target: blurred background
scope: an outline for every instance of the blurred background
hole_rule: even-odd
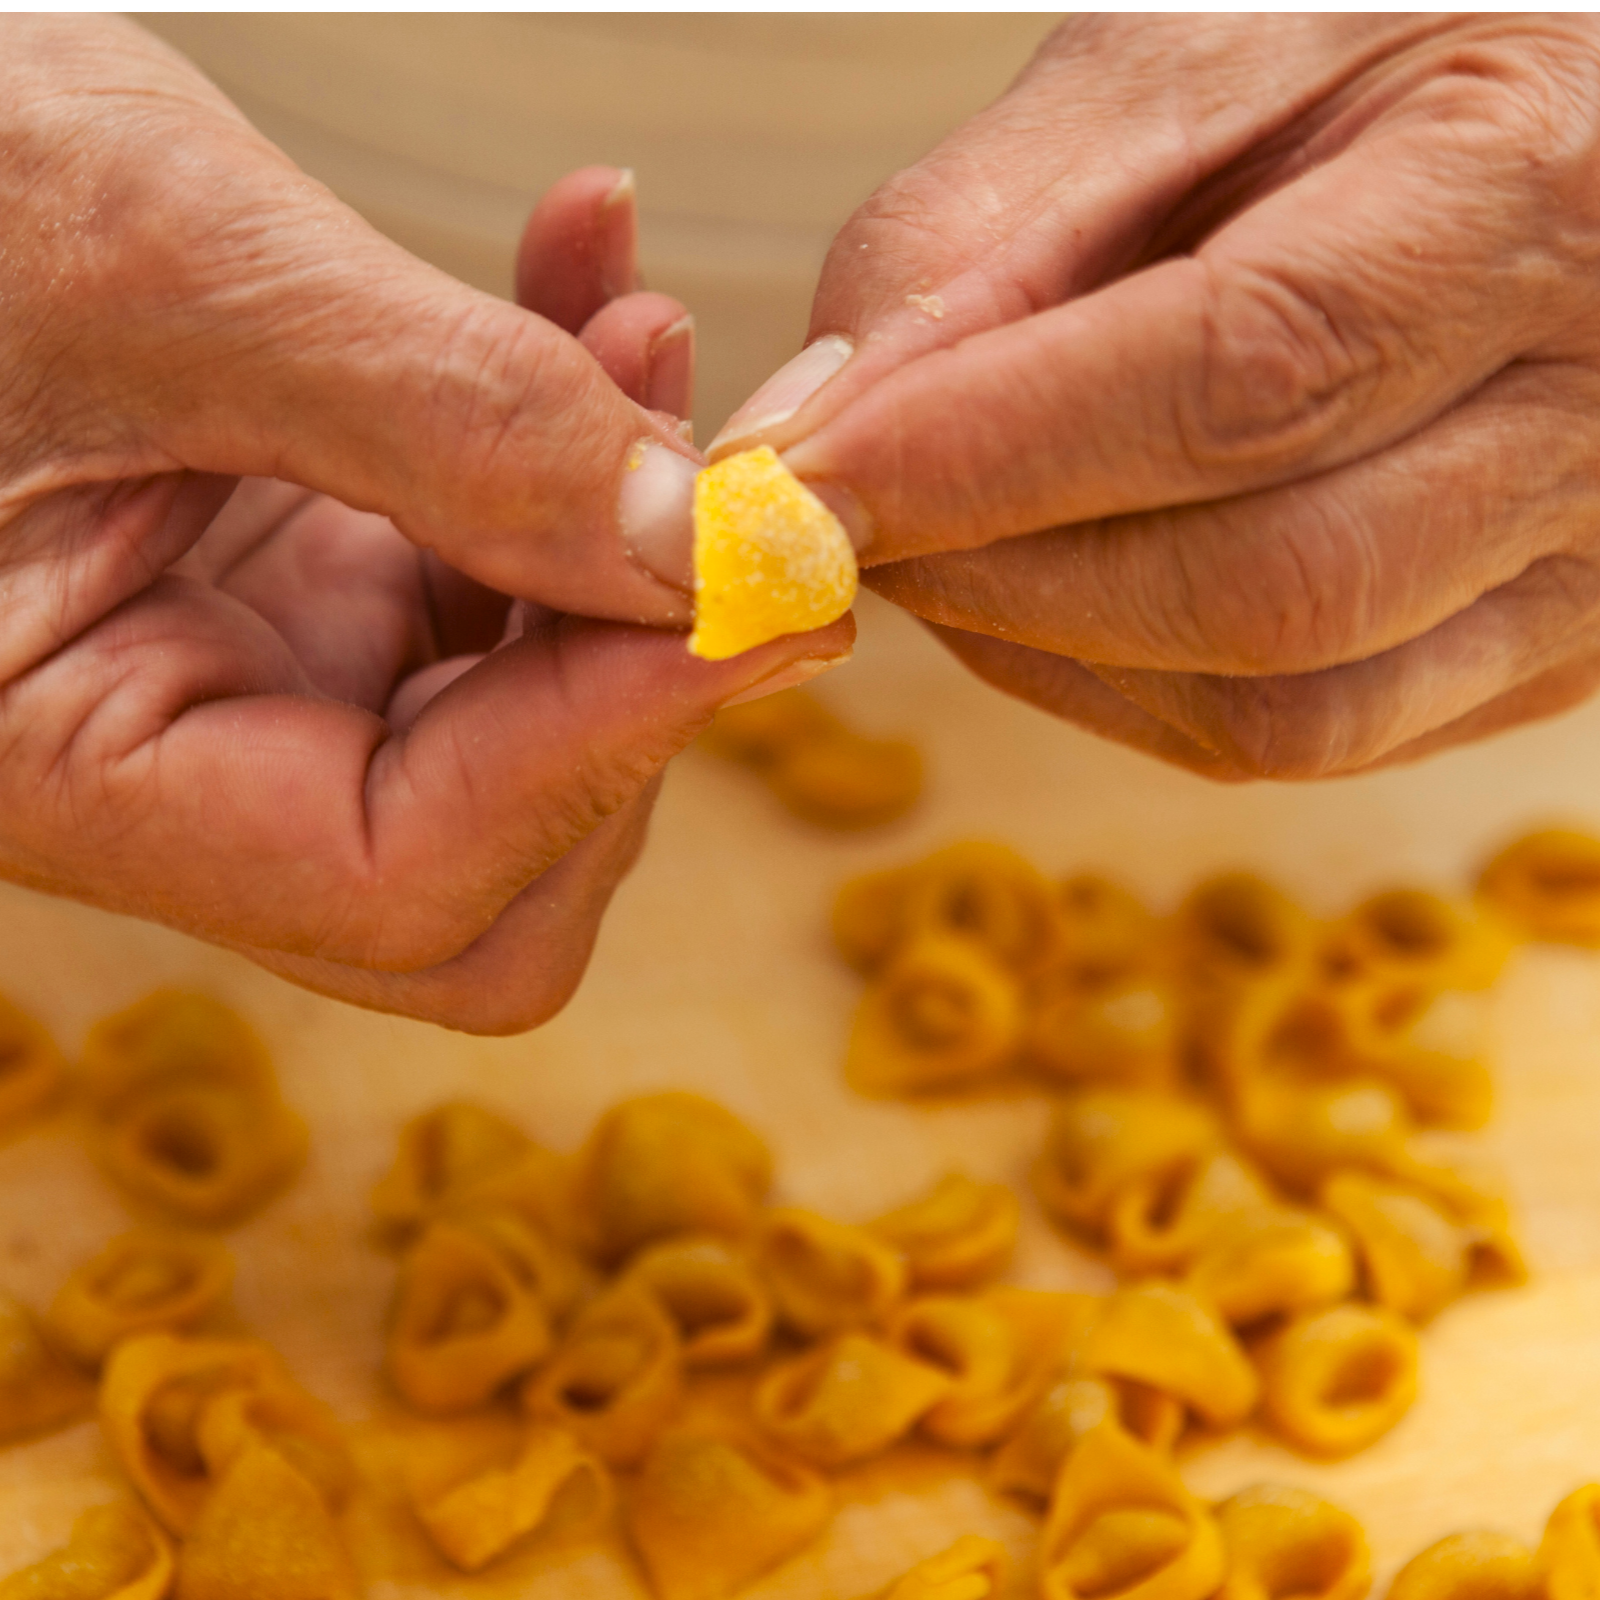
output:
[[[879,184],[1000,93],[1057,20],[1053,15],[548,15],[182,15],[139,18],[196,62],[272,140],[391,238],[458,277],[493,293],[510,295],[515,245],[532,202],[567,170],[601,161],[637,171],[643,267],[649,286],[683,299],[697,315],[700,364],[695,424],[703,440],[760,381],[801,346],[818,271],[834,231]]]

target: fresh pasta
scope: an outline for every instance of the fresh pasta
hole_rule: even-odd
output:
[[[911,1286],[917,1289],[970,1289],[999,1274],[1015,1250],[1020,1211],[1016,1194],[1005,1184],[981,1182],[960,1171],[943,1174],[927,1192],[874,1220],[867,1228],[902,1254]]]
[[[1600,839],[1571,829],[1550,829],[1532,832],[1503,848],[1483,868],[1477,882],[1477,898],[1526,938],[1591,947],[1600,946]]]
[[[1540,1600],[1547,1592],[1533,1552],[1517,1540],[1492,1531],[1476,1530],[1448,1536],[1413,1557],[1396,1575],[1388,1592],[1388,1600]]]
[[[743,1253],[716,1235],[682,1235],[644,1248],[629,1262],[624,1281],[637,1283],[660,1303],[677,1325],[684,1365],[690,1369],[721,1367],[750,1361],[765,1352],[772,1329],[774,1314],[771,1294]]]
[[[1185,1274],[1184,1284],[1231,1326],[1244,1327],[1274,1316],[1292,1315],[1331,1304],[1347,1297],[1355,1286],[1355,1265],[1349,1243],[1341,1230],[1311,1211],[1281,1204],[1240,1211],[1216,1228]]]
[[[0,997],[0,1139],[9,1136],[47,1108],[60,1092],[66,1079],[65,1062],[47,1029],[4,997]]]
[[[1572,1492],[1559,1503],[1550,1516],[1535,1558],[1542,1589],[1550,1600],[1590,1600],[1600,1589],[1600,1484],[1590,1483]]]
[[[1363,1529],[1348,1512],[1306,1491],[1281,1484],[1259,1484],[1243,1490],[1222,1502],[1214,1512],[1226,1551],[1227,1573],[1216,1600],[1364,1600],[1372,1580],[1371,1554]]]
[[[755,1439],[733,1433],[673,1429],[658,1440],[647,1457],[625,1506],[625,1525],[660,1600],[725,1600],[795,1554],[819,1534],[833,1512],[833,1495],[824,1477]]]
[[[125,1503],[116,1503],[86,1510],[75,1522],[67,1545],[31,1566],[0,1579],[0,1600],[165,1600],[173,1578],[173,1551],[168,1539],[140,1511]]]
[[[208,1237],[155,1230],[137,1230],[116,1237],[70,1275],[53,1302],[46,1321],[54,1344],[84,1366],[97,1371],[116,1342],[132,1335],[160,1331],[191,1332],[225,1300],[233,1278],[233,1259],[226,1249]]]
[[[81,1373],[50,1346],[37,1320],[20,1302],[0,1293],[0,1444],[61,1428],[93,1410],[94,1390]]]
[[[774,1209],[762,1222],[756,1257],[771,1291],[780,1321],[800,1335],[813,1337],[843,1329],[880,1325],[903,1297],[908,1283],[908,1268],[901,1254],[870,1230],[841,1223],[798,1207]]]
[[[881,1592],[880,1600],[991,1600],[999,1594],[1006,1566],[1003,1549],[997,1541],[968,1534],[943,1550],[919,1563]]]

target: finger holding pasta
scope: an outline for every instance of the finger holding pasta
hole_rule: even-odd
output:
[[[1372,1579],[1372,1556],[1362,1527],[1348,1512],[1304,1490],[1280,1484],[1261,1484],[1243,1490],[1217,1505],[1214,1514],[1227,1552],[1227,1574],[1216,1600],[1364,1600]]]
[[[660,1600],[725,1600],[791,1557],[817,1537],[833,1514],[833,1494],[825,1478],[756,1440],[733,1435],[675,1430],[660,1437],[647,1458],[625,1506],[626,1527]]]
[[[1290,1443],[1311,1454],[1333,1457],[1347,1455],[1366,1447],[1391,1429],[1408,1411],[1416,1398],[1419,1352],[1415,1332],[1409,1324],[1389,1309],[1350,1302],[1297,1317],[1259,1342],[1252,1350],[1261,1379],[1262,1413],[1267,1423]]]
[[[0,1600],[165,1600],[171,1585],[174,1567],[172,1546],[166,1537],[145,1515],[130,1505],[118,1503],[87,1509],[75,1522],[67,1545],[29,1567],[0,1579]]]

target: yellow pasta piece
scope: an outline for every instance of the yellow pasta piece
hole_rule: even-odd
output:
[[[846,725],[809,690],[796,688],[720,709],[700,741],[714,753],[766,772],[798,746],[849,738]]]
[[[0,1139],[9,1136],[46,1108],[57,1096],[65,1080],[65,1061],[47,1030],[4,997],[0,997]]]
[[[773,792],[791,812],[814,824],[835,829],[857,829],[881,826],[905,815],[922,795],[923,765],[917,746],[905,740],[869,739],[852,733],[798,743],[785,750],[767,772],[767,780]]]
[[[643,1244],[677,1233],[706,1232],[736,1239],[750,1230],[771,1181],[771,1156],[764,1143],[733,1114],[711,1100],[689,1093],[670,1091],[631,1098],[611,1108],[597,1123],[579,1163],[578,1199],[593,1232],[594,1247],[602,1259],[611,1263]]]
[[[1156,962],[1158,937],[1155,919],[1141,900],[1123,886],[1092,873],[1079,873],[1062,880],[1057,889],[1058,926],[1057,930],[1058,964],[1082,983],[1096,986],[1132,972],[1149,970]]]
[[[1215,1234],[1241,1214],[1261,1210],[1274,1202],[1262,1178],[1237,1153],[1221,1148],[1198,1154],[1180,1164],[1136,1177],[1117,1192],[1104,1222],[1111,1263],[1124,1275],[1182,1269],[1198,1256]]]
[[[20,1303],[0,1293],[0,1443],[62,1428],[92,1411],[94,1393],[91,1383],[49,1346],[32,1314]]]
[[[461,1571],[477,1572],[536,1533],[575,1536],[591,1529],[605,1517],[611,1502],[611,1483],[604,1466],[562,1429],[537,1425],[530,1427],[509,1456],[464,1450],[457,1440],[445,1434],[414,1449],[407,1461],[406,1482],[413,1510],[434,1546]]]
[[[1214,1593],[1224,1577],[1225,1555],[1217,1525],[1186,1490],[1170,1462],[1107,1420],[1089,1430],[1065,1460],[1058,1477],[1040,1547],[1041,1593],[1047,1600],[1202,1600]]]
[[[834,943],[846,960],[860,971],[871,973],[883,964],[902,940],[904,929],[903,909],[907,890],[916,875],[917,868],[898,868],[867,874],[847,881],[836,894],[831,921]]]
[[[1049,1214],[1066,1225],[1094,1233],[1102,1228],[1114,1200],[1128,1185],[1189,1168],[1220,1144],[1220,1132],[1212,1115],[1200,1105],[1155,1091],[1094,1089],[1067,1096],[1058,1103],[1043,1152],[1034,1172],[1035,1189]]]
[[[1493,1085],[1488,1062],[1488,1019],[1486,999],[1482,994],[1411,986],[1375,986],[1356,1010],[1353,1042],[1365,1069],[1375,1072],[1400,1093],[1414,1119],[1422,1125],[1474,1129],[1486,1124],[1492,1109]]]
[[[126,1504],[112,1504],[85,1511],[75,1522],[68,1545],[32,1566],[0,1579],[0,1600],[164,1600],[173,1579],[173,1552],[166,1538],[141,1512]]]
[[[1347,915],[1340,927],[1352,956],[1363,968],[1429,985],[1473,989],[1486,988],[1497,978],[1509,954],[1510,941],[1503,926],[1480,912],[1424,890],[1397,888],[1369,897]]]
[[[1007,847],[983,841],[970,841],[949,846],[927,858],[910,872],[904,889],[900,915],[902,941],[920,933],[954,936],[981,947],[996,963],[1023,978],[1046,969],[1060,949],[1060,921],[1056,897],[1049,882],[1032,865]]]
[[[1254,1355],[1261,1378],[1263,1417],[1289,1442],[1314,1455],[1341,1456],[1366,1447],[1395,1425],[1415,1401],[1417,1386],[1418,1346],[1414,1329],[1388,1308],[1347,1303],[1298,1316],[1255,1346]]]
[[[139,1333],[192,1331],[225,1299],[233,1278],[233,1261],[227,1250],[209,1238],[152,1230],[138,1230],[115,1237],[94,1257],[73,1272],[55,1298],[46,1321],[55,1344],[86,1367],[97,1370],[117,1341]]]
[[[770,1287],[780,1320],[796,1332],[811,1337],[847,1328],[880,1325],[905,1294],[909,1277],[904,1257],[872,1232],[793,1207],[774,1210],[763,1221],[758,1246],[758,1262]]]
[[[1477,882],[1479,900],[1504,919],[1520,937],[1592,947],[1600,946],[1600,839],[1573,830],[1552,829],[1533,832],[1507,846],[1485,865]]]
[[[1261,1390],[1256,1375],[1229,1329],[1198,1296],[1176,1285],[1153,1281],[1118,1289],[1107,1300],[1077,1347],[1076,1358],[1083,1371],[1132,1379],[1178,1397],[1197,1414],[1215,1426],[1231,1426],[1243,1420],[1254,1407]]]
[[[1276,975],[1308,968],[1316,939],[1315,925],[1306,913],[1278,889],[1252,874],[1236,872],[1213,877],[1195,888],[1178,909],[1171,934],[1178,961],[1187,972],[1204,983],[1232,987],[1259,982]]]
[[[838,519],[786,466],[771,447],[763,446],[722,459],[696,475],[694,494],[695,625],[689,639],[690,652],[710,661],[733,657],[770,640],[823,627],[848,612],[858,587],[854,548]]]
[[[1175,1078],[1180,1043],[1179,1014],[1174,995],[1163,981],[1131,971],[1085,988],[1072,969],[1058,970],[1035,982],[1030,994],[1021,1047],[1027,1065],[1046,1078],[1070,1083],[1105,1082],[1126,1085],[1167,1085]]]
[[[937,1554],[921,1562],[882,1591],[881,1600],[991,1600],[999,1594],[1005,1568],[1004,1549],[996,1541],[968,1534]]]
[[[1227,1553],[1227,1575],[1216,1600],[1363,1600],[1370,1586],[1372,1573],[1370,1550],[1362,1527],[1348,1512],[1303,1490],[1278,1484],[1262,1484],[1245,1489],[1218,1505],[1214,1513]]]
[[[1215,1231],[1185,1277],[1186,1286],[1231,1325],[1239,1328],[1272,1316],[1292,1314],[1335,1303],[1349,1295],[1355,1283],[1355,1264],[1348,1241],[1339,1230],[1311,1212],[1273,1205],[1239,1213]]]
[[[1532,1551],[1515,1539],[1491,1531],[1470,1531],[1445,1537],[1416,1556],[1397,1573],[1388,1592],[1389,1600],[1541,1600],[1548,1594]],[[1552,1600],[1558,1591],[1548,1591]]]
[[[672,1320],[655,1297],[636,1282],[620,1282],[580,1311],[555,1354],[523,1386],[523,1406],[531,1417],[563,1427],[584,1447],[612,1467],[637,1464],[676,1410],[683,1392],[683,1365],[680,1341]]]
[[[744,1255],[715,1235],[686,1235],[646,1247],[631,1260],[624,1279],[640,1285],[658,1300],[677,1324],[684,1364],[690,1368],[718,1367],[750,1360],[766,1349],[774,1318],[771,1296]]]
[[[919,1289],[971,1288],[1000,1273],[1014,1251],[1021,1211],[1015,1194],[1006,1184],[981,1182],[957,1170],[944,1174],[927,1193],[877,1218],[868,1228],[905,1257],[911,1285]]]
[[[229,1388],[257,1388],[274,1374],[277,1360],[266,1346],[254,1341],[180,1339],[167,1334],[153,1334],[125,1340],[113,1350],[103,1373],[99,1401],[102,1429],[123,1470],[162,1525],[179,1536],[187,1532],[214,1483],[197,1439],[201,1415],[207,1404]]]
[[[198,1513],[179,1553],[175,1600],[356,1600],[361,1588],[330,1511],[318,1491],[277,1452],[259,1442],[243,1449],[223,1473]]]
[[[726,1600],[809,1544],[821,1531],[833,1513],[832,1494],[824,1478],[751,1439],[676,1430],[661,1437],[646,1460],[626,1506],[626,1529],[645,1567],[658,1600]]]
[[[1408,1140],[1413,1128],[1403,1103],[1393,1089],[1377,1081],[1361,1080],[1326,1085],[1302,1084],[1265,1078],[1248,1085],[1239,1098],[1235,1131],[1247,1150],[1280,1182],[1299,1193],[1311,1193],[1332,1171],[1349,1168],[1384,1174],[1405,1171],[1410,1163]]]
[[[915,935],[870,981],[859,1004],[846,1059],[846,1077],[855,1088],[866,1094],[904,1094],[958,1088],[992,1078],[1008,1066],[1020,1036],[1022,1017],[1021,994],[1015,978],[980,947],[965,939],[931,932]]]
[[[1537,1572],[1542,1579],[1542,1590],[1549,1600],[1591,1600],[1600,1590],[1600,1484],[1591,1483],[1572,1492],[1559,1503],[1549,1518],[1536,1557]]]
[[[849,1331],[820,1346],[773,1368],[762,1380],[754,1397],[754,1414],[760,1427],[775,1443],[814,1465],[833,1469],[880,1453],[909,1432],[936,1403],[953,1390],[949,1374],[869,1335]]]
[[[560,1325],[592,1288],[594,1274],[585,1262],[508,1201],[468,1201],[444,1211],[444,1219],[454,1226],[476,1236],[496,1252],[524,1291],[538,1301],[552,1325]]]
[[[387,1372],[408,1404],[424,1412],[442,1414],[469,1409],[487,1401],[499,1388],[540,1361],[552,1346],[551,1328],[544,1306],[497,1250],[480,1236],[451,1222],[431,1224],[402,1261],[387,1337]]]
[[[355,1467],[331,1410],[279,1372],[267,1374],[257,1386],[224,1388],[201,1405],[194,1428],[195,1445],[208,1473],[216,1479],[245,1451],[260,1446],[270,1448],[313,1486],[332,1511],[342,1510],[355,1485]]]

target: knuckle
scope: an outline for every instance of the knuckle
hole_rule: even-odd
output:
[[[1225,761],[1245,779],[1284,781],[1310,781],[1331,776],[1346,769],[1349,743],[1348,731],[1335,699],[1315,674],[1215,681],[1210,719],[1211,731]]]

